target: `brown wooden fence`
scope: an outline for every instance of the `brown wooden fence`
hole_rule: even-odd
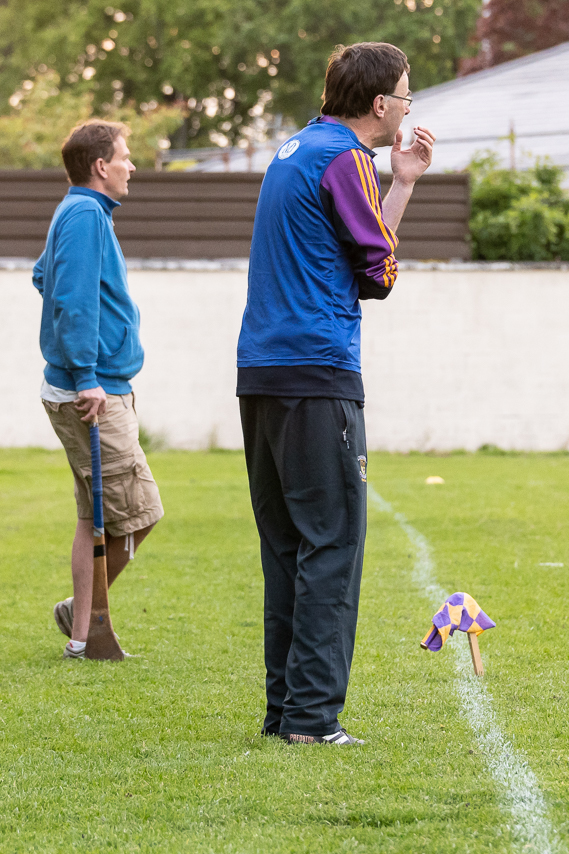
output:
[[[257,173],[186,173],[140,172],[131,178],[129,195],[115,213],[116,231],[126,257],[139,258],[219,259],[248,257],[257,198],[263,176]],[[397,253],[398,259],[468,259],[470,255],[468,236],[469,194],[468,176],[460,174],[424,175],[417,184],[398,232],[400,243]],[[0,171],[0,257],[35,258],[41,254],[53,211],[67,190],[64,173],[54,170],[32,171]],[[381,176],[383,195],[389,190],[390,176]]]

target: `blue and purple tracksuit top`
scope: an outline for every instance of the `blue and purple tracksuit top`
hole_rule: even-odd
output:
[[[274,366],[321,366],[361,373],[360,345],[361,299],[383,299],[389,294],[397,275],[397,263],[393,255],[398,239],[383,220],[379,181],[373,161],[374,152],[362,145],[350,129],[326,115],[315,120],[281,146],[270,165],[263,181],[256,213],[250,259],[248,295],[238,347],[238,369]]]

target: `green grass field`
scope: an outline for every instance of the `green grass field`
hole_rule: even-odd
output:
[[[417,854],[536,851],[536,846],[515,836],[513,822],[466,719],[460,713],[453,648],[432,655],[419,648],[434,609],[413,580],[414,549],[394,517],[371,506],[357,646],[343,725],[368,743],[357,749],[292,746],[258,736],[264,709],[262,649],[262,581],[255,528],[249,505],[244,460],[242,454],[165,452],[151,455],[150,462],[162,492],[166,516],[111,591],[112,617],[125,649],[141,656],[120,664],[60,660],[65,641],[51,617],[54,602],[71,594],[69,557],[75,514],[71,477],[62,452],[0,450],[0,807],[0,852],[194,852],[204,854],[334,854],[347,851]],[[430,543],[438,583],[450,592],[467,590],[499,625],[479,640],[486,671],[484,683],[493,701],[497,724],[537,776],[557,850],[566,851],[568,841],[569,737],[567,721],[569,638],[567,623],[569,548],[569,455],[496,455],[480,454],[442,457],[370,455],[369,481]],[[445,486],[425,486],[428,475],[444,476]],[[451,644],[467,643],[461,634]]]

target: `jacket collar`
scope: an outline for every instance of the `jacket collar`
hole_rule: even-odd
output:
[[[68,194],[73,195],[86,195],[95,199],[102,206],[106,213],[110,215],[116,207],[120,206],[120,203],[114,200],[110,196],[82,186],[73,186],[68,189]]]
[[[307,122],[309,125],[322,123],[323,124],[338,125],[344,128],[351,135],[370,157],[374,158],[376,156],[377,152],[369,148],[359,140],[354,132],[343,122],[339,119],[326,115],[321,115]]]

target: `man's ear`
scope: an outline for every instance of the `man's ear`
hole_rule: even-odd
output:
[[[382,118],[385,114],[386,103],[385,102],[385,96],[382,94],[376,96],[373,102],[372,108],[373,112],[378,118]]]
[[[91,174],[93,178],[100,178],[105,179],[108,177],[107,166],[108,165],[104,158],[99,158],[91,164]]]

